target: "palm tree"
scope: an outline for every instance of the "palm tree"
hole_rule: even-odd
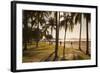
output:
[[[88,24],[90,21],[90,14],[88,13],[83,13],[85,14],[81,13],[77,13],[75,20],[75,23],[78,23],[79,21],[80,25],[80,29],[79,42],[79,50],[81,50],[81,38],[82,26],[82,22],[83,18],[82,20],[83,16],[86,18],[86,36],[87,40],[85,41],[87,41],[86,46],[87,44],[86,49],[86,54],[89,54],[89,49],[88,45],[89,47],[88,39],[89,41],[88,36]]]
[[[58,49],[59,43],[58,45],[59,39],[59,24],[60,16],[60,12],[55,12],[54,14],[55,18],[56,28],[56,37],[55,44],[56,42],[55,47],[55,55],[54,60],[57,60],[58,56]]]
[[[51,26],[51,35],[53,35],[53,29],[55,29],[56,23],[55,22],[55,18],[51,17],[50,19],[49,17],[48,25]]]
[[[53,16],[49,18],[47,26],[48,25],[51,29],[51,34],[53,38],[53,30],[56,30],[56,25],[55,20],[56,20],[54,16]],[[52,15],[54,15],[54,12],[52,12]],[[51,41],[52,39],[53,39],[52,37]],[[51,42],[52,45],[52,41]]]
[[[89,30],[88,27],[89,29],[88,25],[89,27],[89,23],[91,19],[91,17],[89,13],[85,13],[84,16],[86,19],[86,43],[87,41],[86,46],[86,54],[89,55],[90,55],[89,52],[89,32],[88,34]]]
[[[63,59],[65,59],[65,44],[66,36],[66,32],[68,28],[68,23],[67,25],[68,19],[67,18],[61,22],[62,25],[61,26],[65,27],[65,30],[64,41],[63,54]]]
[[[79,23],[80,25],[79,38],[79,50],[81,50],[81,39],[82,27],[82,17],[83,13],[76,13],[75,24]]]
[[[64,41],[63,54],[63,60],[65,60],[65,50],[66,38],[66,34],[68,27],[71,32],[72,32],[74,27],[73,18],[74,20],[75,13],[64,13],[64,18],[61,22],[60,27],[64,27],[65,29]]]
[[[28,19],[29,19],[31,15],[30,11],[24,10],[23,11],[23,40],[24,50],[27,50],[27,43],[29,42],[30,38],[30,34],[31,30],[28,26]]]
[[[32,20],[32,26],[35,22],[35,26],[37,26],[37,29],[40,30],[40,25],[42,28],[43,24],[46,24],[46,18],[48,18],[51,12],[41,11],[33,11],[34,15],[32,19],[34,18],[34,20]],[[38,47],[38,44],[40,40],[41,39],[37,38],[36,43],[36,47]]]

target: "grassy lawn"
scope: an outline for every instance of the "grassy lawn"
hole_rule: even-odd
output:
[[[32,43],[27,45],[28,50],[24,51],[23,52],[23,57],[22,61],[23,63],[34,62],[38,62],[49,61],[53,61],[54,57],[55,45],[54,44],[50,44],[46,42],[39,42],[39,44],[38,48],[36,48],[36,44],[37,43],[33,42]],[[65,50],[65,54],[66,60],[83,60],[90,59],[90,56],[89,56],[77,49],[73,48],[66,48]],[[58,58],[59,56],[58,61],[61,60],[62,60],[63,54],[63,46],[59,46],[58,53]]]
[[[38,48],[34,47],[36,46],[34,43],[34,41],[32,44],[27,46],[28,48],[28,50],[24,51],[23,52],[23,62],[39,62],[47,58],[48,58],[49,55],[54,52],[54,45],[49,45],[48,43],[44,42],[39,42],[39,44]]]

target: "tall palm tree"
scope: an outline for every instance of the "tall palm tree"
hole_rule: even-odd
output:
[[[56,28],[56,35],[55,44],[56,42],[55,47],[55,55],[54,60],[57,60],[58,56],[58,49],[59,43],[58,45],[59,41],[59,24],[60,16],[60,12],[55,12],[54,14],[55,18]]]
[[[64,41],[63,54],[63,59],[65,59],[65,46],[66,36],[66,32],[68,28],[68,23],[67,25],[68,19],[66,17],[63,21],[62,20],[60,25],[62,28],[62,25],[65,29]]]
[[[89,44],[88,40],[89,42],[88,36],[89,38],[88,31],[88,24],[90,21],[90,15],[91,14],[87,13],[82,14],[84,13],[77,13],[75,21],[75,23],[78,23],[79,21],[80,25],[80,29],[79,42],[79,50],[81,50],[81,38],[82,26],[82,19],[83,21],[82,17],[84,16],[86,20],[86,39],[87,37],[86,42],[87,40],[86,47],[86,54],[89,54]]]
[[[79,50],[81,50],[81,39],[82,27],[82,17],[83,13],[76,13],[75,24],[79,23],[80,25],[79,38]]]
[[[84,16],[86,19],[86,54],[89,55],[90,55],[89,52],[89,32],[88,34],[89,30],[88,27],[89,29],[88,25],[89,26],[90,19],[91,21],[91,17],[90,13],[85,13]]]
[[[73,21],[75,14],[76,13],[65,13],[64,11],[64,18],[61,22],[60,27],[64,27],[65,29],[64,41],[63,54],[63,59],[65,59],[65,50],[66,38],[66,34],[68,27],[70,31],[73,31],[74,25]]]

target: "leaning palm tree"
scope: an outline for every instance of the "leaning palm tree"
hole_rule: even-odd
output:
[[[65,59],[65,44],[66,36],[66,32],[68,28],[68,19],[67,18],[63,18],[65,19],[61,21],[60,27],[64,27],[65,29],[64,41],[63,54],[63,59]]]
[[[85,13],[84,16],[86,19],[86,43],[87,41],[86,46],[87,44],[86,49],[86,54],[89,55],[90,55],[89,52],[89,32],[88,34],[89,30],[88,27],[89,29],[88,25],[89,27],[89,23],[91,19],[91,15],[89,13]]]
[[[75,22],[75,24],[79,23],[80,25],[79,38],[79,50],[81,50],[81,39],[82,27],[82,17],[83,13],[76,13]]]
[[[60,27],[64,27],[65,29],[64,41],[63,54],[63,60],[65,60],[65,50],[66,38],[66,33],[68,28],[72,33],[74,27],[73,18],[74,20],[75,13],[64,13],[64,18],[61,22]]]

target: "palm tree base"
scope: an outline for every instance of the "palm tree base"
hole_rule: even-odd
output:
[[[86,55],[91,56],[89,53],[86,53]]]
[[[55,61],[59,60],[58,59],[58,57],[56,57],[52,60]]]

